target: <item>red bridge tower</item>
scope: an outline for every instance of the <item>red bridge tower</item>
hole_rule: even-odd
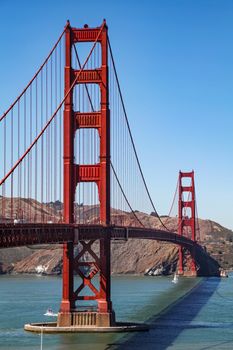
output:
[[[64,223],[74,223],[74,203],[76,187],[80,182],[95,182],[98,188],[100,207],[100,223],[105,226],[110,225],[110,122],[109,99],[108,66],[108,49],[107,28],[105,20],[101,27],[93,28],[85,27],[81,29],[73,28],[68,23],[65,35],[66,41],[65,64],[65,95],[69,93],[64,105]],[[63,249],[63,295],[58,320],[58,326],[84,325],[89,326],[109,326],[114,324],[114,314],[112,307],[110,292],[110,235],[99,240],[99,257],[92,249],[93,240],[80,242],[83,250],[74,258],[74,251],[73,242],[65,243]],[[76,130],[82,128],[94,128],[98,130],[100,141],[100,158],[98,164],[86,165],[74,164],[74,139]],[[72,59],[72,45],[80,42],[97,42],[101,45],[102,55],[102,65],[97,69],[74,70],[71,65]],[[73,110],[73,89],[69,92],[78,75],[77,84],[98,84],[100,88],[101,104],[100,112],[79,112]],[[97,300],[97,308],[95,312],[79,311],[74,303],[81,300]],[[74,270],[81,277],[82,281],[78,288],[74,290]],[[99,288],[92,283],[92,278],[99,273]],[[82,295],[82,291],[87,285],[91,291],[93,295]],[[94,260],[90,262],[82,261],[86,252]],[[88,267],[90,272],[87,276],[83,271],[83,267]]]
[[[178,234],[183,235],[195,241],[196,241],[196,234],[195,199],[194,173],[194,171],[190,172],[183,172],[179,171],[179,193],[178,216]],[[178,274],[183,275],[188,275],[195,276],[197,273],[195,261],[195,251],[191,252],[192,258],[191,267],[191,271],[184,271],[184,254],[183,247],[179,245],[179,255],[178,270]],[[183,180],[185,178],[190,178],[190,186],[184,185]],[[188,207],[190,215],[185,214]],[[184,197],[186,192],[186,198]]]

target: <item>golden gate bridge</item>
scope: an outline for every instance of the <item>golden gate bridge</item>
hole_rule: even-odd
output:
[[[121,90],[105,19],[100,27],[92,28],[85,24],[83,28],[73,28],[68,22],[46,59],[25,88],[0,119],[1,146],[0,193],[0,248],[47,243],[63,243],[63,291],[60,309],[58,316],[57,327],[113,327],[116,323],[111,298],[111,240],[147,239],[171,242],[179,245],[179,256],[178,273],[195,276],[216,274],[216,264],[197,241],[197,222],[194,179],[194,172],[180,172],[178,182],[178,212],[177,229],[170,230],[165,220],[158,215],[145,179],[135,146]],[[155,228],[151,222],[142,218],[140,211],[153,211],[160,228]],[[95,303],[95,311],[81,310],[82,301]],[[189,252],[190,258],[189,271],[184,271],[184,250]],[[74,274],[79,274],[81,283],[75,285]],[[78,251],[73,248],[78,244],[82,247]],[[98,283],[92,281],[98,277]],[[88,208],[90,215],[85,214]]]

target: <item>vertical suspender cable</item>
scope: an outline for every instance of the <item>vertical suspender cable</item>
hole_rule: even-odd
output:
[[[34,208],[35,213],[34,218],[34,222],[37,222],[37,200],[38,202],[37,193],[37,167],[38,159],[37,155],[38,149],[37,150],[38,145],[36,143],[35,148],[35,162],[34,166],[35,176],[35,185],[34,183],[35,189],[35,210]],[[36,76],[35,89],[35,132],[37,136],[38,130],[38,90],[37,92],[38,86],[38,80]]]
[[[14,127],[13,120],[13,113],[14,109],[12,107],[11,112],[11,168],[13,165],[13,157],[14,151],[13,149],[14,145],[14,140],[13,125]],[[12,174],[11,177],[11,206],[10,204],[11,210],[11,220],[13,220],[14,214],[14,174]]]

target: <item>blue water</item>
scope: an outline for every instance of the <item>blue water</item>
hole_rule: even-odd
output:
[[[233,349],[233,274],[227,279],[214,278],[204,279],[181,278],[178,284],[172,284],[170,277],[119,276],[112,278],[112,289],[113,303],[118,321],[130,321],[145,322],[150,324],[150,330],[146,332],[119,334],[77,334],[43,335],[43,349],[73,350],[128,349],[174,349],[179,350]],[[49,321],[43,314],[48,307],[52,307],[54,311],[59,309],[61,293],[61,277],[12,276],[0,276],[0,349],[16,350],[27,349],[33,350],[40,349],[40,335],[23,331],[24,324],[32,322]]]

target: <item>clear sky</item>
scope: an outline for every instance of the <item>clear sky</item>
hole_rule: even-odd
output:
[[[49,0],[31,1],[23,0],[0,0],[0,114],[5,110],[30,79],[45,57],[69,18],[72,26],[80,27],[87,23],[91,26],[99,26],[105,17],[109,27],[109,34],[131,126],[142,165],[153,199],[160,215],[168,212],[175,188],[179,170],[188,171],[194,169],[196,174],[196,191],[199,217],[212,219],[233,230],[233,66],[233,0],[227,0],[107,0]]]

